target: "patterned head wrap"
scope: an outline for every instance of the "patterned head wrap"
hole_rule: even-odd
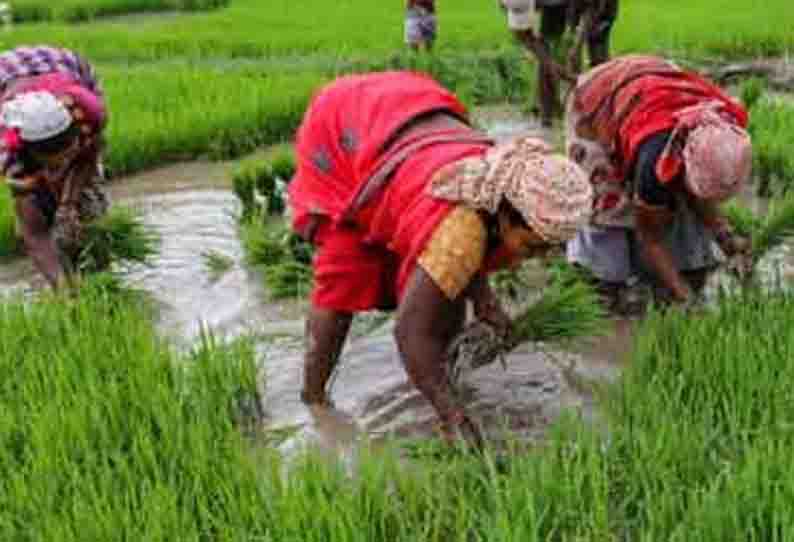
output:
[[[722,113],[718,102],[711,102],[687,108],[677,114],[677,124],[668,144],[656,166],[659,179],[670,179],[681,169],[677,164],[683,162],[684,182],[687,190],[696,197],[703,200],[721,201],[730,197],[741,191],[751,175],[752,163],[752,147],[750,137],[746,131]]]
[[[731,123],[723,121],[719,123],[708,123],[695,128],[689,135],[683,152],[685,167],[685,183],[689,191],[699,199],[720,201],[726,199],[741,191],[751,175],[752,163],[752,150],[750,138],[746,131]]]
[[[504,197],[520,213],[528,225],[547,242],[555,244],[567,241],[588,222],[592,212],[593,190],[584,172],[574,163],[559,154],[554,153],[551,147],[540,139],[529,137],[522,137],[507,143],[495,146],[481,157],[463,159],[440,169],[431,181],[429,191],[434,197],[463,203],[473,208],[496,214]]]
[[[42,141],[61,134],[71,126],[73,119],[69,111],[52,93],[44,91],[36,91],[22,94],[4,103],[0,112],[0,118],[4,126],[10,129],[16,130],[23,141],[34,142]]]

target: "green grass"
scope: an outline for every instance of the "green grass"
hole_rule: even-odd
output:
[[[103,289],[88,285],[77,299],[45,299],[32,303],[13,301],[0,305],[0,368],[5,376],[0,384],[0,536],[4,540],[178,540],[223,539],[218,529],[245,519],[255,522],[263,504],[257,476],[235,422],[238,401],[254,391],[254,364],[252,347],[244,341],[224,345],[208,337],[189,354],[177,355],[155,335],[154,327],[138,306],[107,295]]]
[[[120,32],[116,23],[100,23],[77,30],[67,25],[47,25],[43,27],[21,27],[0,41],[3,45],[38,42],[45,32],[49,41],[75,47],[97,61],[153,60],[182,56],[194,58],[228,58],[299,55],[334,52],[346,58],[381,56],[402,48],[403,5],[383,6],[362,0],[331,2],[324,0],[270,0],[265,8],[259,0],[234,0],[227,9],[173,19],[154,20],[144,25],[132,22],[127,32]],[[649,0],[634,0],[623,5],[615,33],[616,52],[677,50],[688,55],[721,55],[734,57],[779,54],[792,48],[794,18],[787,0],[771,0],[761,3],[749,3],[738,0],[712,0],[696,3],[685,0],[671,0],[663,4]],[[495,3],[484,3],[478,0],[460,0],[439,8],[439,49],[454,51],[492,49],[510,42],[504,17]]]
[[[111,104],[123,104],[123,110],[116,113],[109,127],[108,136],[107,164],[113,175],[127,173],[169,161],[186,160],[204,155],[216,158],[227,158],[251,152],[257,147],[278,142],[287,138],[297,126],[309,97],[327,78],[314,74],[276,76],[250,68],[223,68],[176,66],[165,69],[161,66],[128,69],[115,68],[114,73],[125,76],[108,78],[107,90]]]
[[[221,7],[228,4],[230,0],[60,0],[56,3],[49,0],[11,0],[14,22],[31,22],[56,20],[70,22],[86,21],[105,16],[120,15],[133,13],[178,10],[206,10]]]
[[[18,247],[15,224],[16,219],[13,204],[11,193],[3,183],[0,187],[0,257],[8,257],[17,253]]]
[[[790,495],[794,484],[788,458],[794,435],[789,422],[794,413],[789,380],[794,374],[794,338],[789,330],[794,321],[794,300],[790,297],[749,297],[727,301],[719,310],[697,318],[682,315],[656,316],[644,324],[632,361],[611,406],[617,422],[610,425],[610,459],[615,506],[611,515],[615,524],[644,534],[646,540],[782,540],[791,537]]]
[[[252,348],[246,341],[222,344],[207,337],[193,352],[178,356],[156,336],[150,321],[135,304],[120,302],[89,285],[80,297],[0,304],[0,436],[0,537],[5,540],[198,540],[411,541],[484,540],[521,541],[562,540],[787,540],[792,534],[791,494],[794,480],[790,467],[794,410],[790,383],[794,375],[794,298],[775,296],[725,300],[717,310],[695,318],[672,311],[652,317],[641,327],[631,363],[608,399],[609,433],[601,435],[568,416],[552,430],[545,444],[534,449],[480,455],[440,450],[436,444],[420,445],[409,465],[390,452],[362,453],[353,478],[339,465],[308,455],[294,458],[289,476],[284,476],[284,463],[266,447],[258,448],[241,436],[240,404],[254,392]]]
[[[785,102],[766,99],[760,99],[751,110],[751,120],[749,130],[753,140],[754,164],[754,174],[759,181],[758,190],[761,195],[768,196],[781,194],[789,190],[794,182],[794,155],[790,152],[794,145],[794,106]]]
[[[204,265],[208,273],[214,281],[216,280],[231,269],[234,265],[234,260],[230,257],[220,252],[212,250],[202,252],[201,255],[204,261]]]

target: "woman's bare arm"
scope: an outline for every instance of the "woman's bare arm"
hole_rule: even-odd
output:
[[[304,359],[303,389],[301,395],[302,401],[306,404],[328,404],[327,387],[330,379],[337,364],[352,321],[352,313],[312,307],[309,312],[306,323],[306,353]]]
[[[37,268],[44,276],[53,289],[59,287],[65,279],[65,272],[57,248],[45,219],[32,194],[24,194],[16,197],[15,202],[16,213],[20,223],[21,233],[26,250]]]
[[[672,222],[673,214],[667,207],[650,205],[642,202],[636,205],[636,232],[642,248],[642,256],[649,267],[655,272],[659,279],[671,292],[675,300],[681,302],[687,301],[691,294],[690,289],[676,267],[673,257],[664,243],[664,236],[665,228]]]
[[[465,313],[465,301],[463,296],[454,301],[449,300],[423,269],[418,265],[408,285],[397,315],[396,339],[408,376],[416,387],[432,404],[443,423],[445,432],[449,435],[457,428],[463,427],[473,433],[476,439],[479,435],[474,427],[466,417],[462,408],[458,405],[450,388],[446,365],[444,361],[446,350],[453,337],[460,331]]]

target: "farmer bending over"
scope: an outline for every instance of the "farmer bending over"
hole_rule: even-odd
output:
[[[407,45],[416,52],[420,47],[424,46],[427,51],[431,50],[436,39],[437,27],[435,0],[406,0],[405,23],[405,40]]]
[[[719,204],[740,191],[751,173],[751,141],[745,129],[749,117],[740,104],[712,83],[665,60],[649,56],[626,56],[610,61],[581,76],[570,98],[566,115],[567,155],[586,170],[595,191],[595,207],[591,226],[583,230],[567,245],[568,259],[590,269],[601,282],[606,294],[614,301],[619,291],[634,275],[651,283],[662,300],[684,303],[692,300],[718,262],[711,242],[715,240],[725,255],[744,260],[749,243],[734,233],[727,219],[720,213]]]
[[[611,31],[618,14],[618,0],[498,0],[500,6],[507,14],[509,27],[515,37],[531,52],[537,56],[537,105],[543,126],[550,127],[554,117],[563,114],[559,96],[560,75],[550,61],[564,64],[571,52],[563,50],[563,37],[567,27],[575,29],[584,18],[588,17],[582,38],[586,41],[591,68],[609,60],[609,43]],[[574,56],[578,56],[579,44],[570,44],[577,49]],[[586,14],[587,10],[593,10],[592,14]],[[571,66],[578,70],[578,66]]]
[[[593,192],[583,172],[575,164],[556,154],[542,141],[526,138],[498,146],[469,126],[465,109],[455,96],[426,76],[402,72],[343,77],[320,91],[309,107],[297,136],[297,171],[289,190],[295,230],[316,245],[313,300],[307,321],[307,341],[302,398],[306,404],[327,404],[327,388],[355,312],[377,309],[397,309],[396,341],[410,380],[433,405],[441,419],[443,434],[449,437],[460,430],[475,430],[449,391],[444,359],[446,347],[462,328],[467,300],[473,303],[475,316],[493,325],[504,336],[511,324],[487,283],[485,274],[565,242],[589,219]]]
[[[64,49],[39,46],[17,48],[0,55],[0,158],[3,173],[14,197],[18,226],[26,249],[38,269],[53,287],[63,284],[74,264],[80,248],[82,223],[102,215],[108,207],[107,199],[97,185],[102,176],[100,162],[101,134],[106,122],[103,96],[91,66],[75,53]]]

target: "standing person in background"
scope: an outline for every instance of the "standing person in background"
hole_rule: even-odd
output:
[[[720,210],[720,204],[739,193],[747,182],[752,168],[752,145],[746,129],[749,115],[739,102],[706,79],[659,57],[632,55],[614,59],[582,75],[571,94],[566,113],[566,142],[568,155],[588,173],[595,192],[595,206],[591,225],[578,232],[567,248],[569,260],[592,271],[607,301],[619,310],[621,291],[638,279],[652,287],[657,301],[687,304],[693,301],[718,261],[713,242],[742,270],[746,270],[749,241],[736,234]]]
[[[63,285],[72,274],[81,246],[83,224],[104,214],[108,207],[107,198],[98,185],[103,178],[101,165],[102,135],[107,120],[103,94],[91,66],[75,53],[69,50],[43,46],[17,48],[0,55],[0,167],[14,197],[18,228],[27,251],[37,268],[53,288]]]
[[[437,26],[435,0],[406,0],[405,23],[405,40],[407,45],[415,51],[419,51],[420,47],[424,47],[427,51],[431,51],[435,41],[437,32]]]
[[[536,58],[538,64],[537,75],[537,107],[543,127],[550,127],[555,117],[561,116],[560,79],[564,76],[559,69],[568,60],[570,68],[578,72],[581,43],[571,43],[572,51],[566,51],[564,36],[567,28],[577,30],[582,23],[580,40],[586,41],[591,67],[609,60],[609,39],[618,11],[618,0],[499,0],[499,5],[507,14],[509,28],[513,34]],[[574,79],[576,74],[568,74],[567,78]]]

